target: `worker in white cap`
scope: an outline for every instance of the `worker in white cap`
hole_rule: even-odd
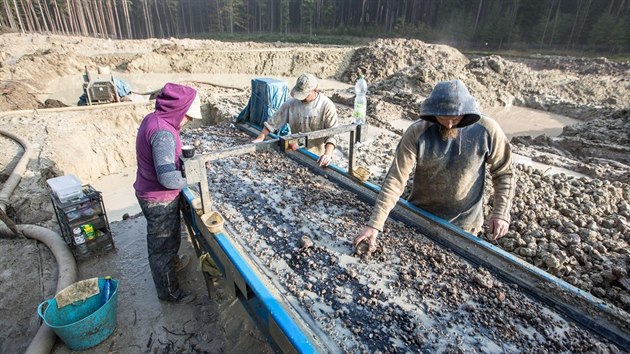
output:
[[[287,123],[292,133],[303,133],[330,128],[337,126],[337,112],[334,103],[327,97],[318,91],[318,80],[314,75],[306,73],[299,76],[295,85],[291,91],[292,98],[285,102],[273,116],[265,123],[263,129],[257,138],[251,142],[255,143],[262,142],[270,132],[274,132]],[[337,143],[335,136],[331,136],[309,141],[310,151],[320,156],[318,162],[320,166],[326,166],[331,163],[334,150]]]

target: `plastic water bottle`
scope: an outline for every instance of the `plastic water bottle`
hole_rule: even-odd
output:
[[[367,84],[362,74],[360,77],[357,81],[355,85],[355,90],[354,109],[353,113],[354,123],[359,124],[366,124],[366,115],[367,101],[366,97],[367,91]]]
[[[89,256],[90,252],[88,248],[88,246],[86,242],[86,239],[81,229],[81,228],[78,227],[73,229],[73,239],[75,246],[75,250],[77,255],[84,258],[88,256]]]
[[[105,282],[103,288],[101,292],[101,304],[103,305],[109,300],[112,295],[113,291],[111,276],[105,276]]]

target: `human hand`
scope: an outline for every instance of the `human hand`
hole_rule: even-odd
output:
[[[264,138],[266,137],[262,136],[263,137],[259,136],[257,138],[251,141],[251,143],[258,143],[264,141]]]
[[[354,238],[353,245],[356,247],[363,241],[367,242],[369,246],[368,252],[373,252],[376,248],[376,239],[378,235],[379,231],[372,227],[367,226]]]
[[[488,223],[490,236],[488,234],[488,239],[493,241],[501,238],[506,235],[509,228],[509,223],[503,219],[495,218],[491,218]]]
[[[332,156],[326,154],[322,154],[317,161],[319,165],[319,166],[324,167],[329,165],[332,161]]]

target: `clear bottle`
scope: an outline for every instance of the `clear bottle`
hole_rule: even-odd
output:
[[[73,240],[75,247],[75,251],[77,255],[82,258],[86,258],[90,255],[90,251],[89,251],[86,239],[80,227],[73,228]]]
[[[111,276],[105,276],[105,281],[103,287],[101,291],[101,305],[104,305],[111,297],[113,293],[113,288],[112,283]]]
[[[360,77],[357,81],[355,85],[355,90],[354,109],[353,113],[354,123],[359,124],[366,124],[366,116],[367,100],[366,96],[367,92],[367,84],[362,74]]]

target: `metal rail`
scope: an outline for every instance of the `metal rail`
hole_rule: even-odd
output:
[[[263,142],[247,144],[240,146],[224,149],[204,154],[198,154],[191,158],[183,158],[185,175],[187,179],[188,185],[197,185],[201,193],[202,209],[204,213],[211,211],[211,199],[207,182],[206,163],[212,161],[228,157],[237,156],[244,154],[264,151],[277,150],[285,152],[290,152],[289,145],[293,143],[297,144],[301,146],[309,147],[309,140],[345,133],[350,133],[349,159],[348,166],[348,173],[351,174],[354,169],[355,162],[354,151],[356,142],[360,142],[367,134],[368,125],[350,124],[312,132],[286,135],[288,136],[278,136],[271,134],[272,139]],[[248,123],[239,125],[239,129],[243,130],[252,135],[255,131],[253,126]],[[305,152],[307,149],[301,148],[295,151]]]

